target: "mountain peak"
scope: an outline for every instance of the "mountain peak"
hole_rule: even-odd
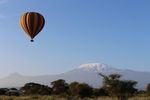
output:
[[[16,72],[12,73],[8,76],[15,77],[22,76],[20,73]]]
[[[112,69],[109,65],[101,63],[89,63],[87,64],[83,64],[79,66],[79,70],[80,69],[88,71],[91,71],[100,72]]]

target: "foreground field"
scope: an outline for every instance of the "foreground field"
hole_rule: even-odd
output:
[[[85,98],[83,99],[75,97],[69,97],[67,98],[55,96],[18,96],[20,97],[12,96],[0,96],[0,100],[118,100],[116,98],[106,97],[92,98]],[[129,100],[150,100],[150,97],[132,97],[134,98],[129,98]]]

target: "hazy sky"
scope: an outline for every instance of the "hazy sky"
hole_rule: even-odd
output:
[[[30,75],[53,74],[65,72],[71,70],[75,68],[81,64],[88,63],[105,63],[113,66],[117,68],[126,69],[132,69],[142,71],[150,71],[150,0],[0,0],[0,76],[4,76],[14,72],[18,72],[25,75]],[[35,38],[35,42],[33,43],[30,42],[30,38],[26,35],[20,26],[20,18],[23,13],[31,11],[38,12],[42,14],[45,18],[46,22],[45,26],[42,32]]]

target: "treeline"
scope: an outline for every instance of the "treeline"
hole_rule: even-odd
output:
[[[83,98],[86,97],[91,97],[96,96],[94,97],[101,96],[108,96],[108,93],[102,88],[97,89],[93,88],[87,84],[85,83],[74,82],[70,83],[71,84],[66,83],[66,81],[62,79],[57,80],[50,83],[51,87],[46,85],[44,85],[37,83],[32,83],[34,82],[27,83],[22,87],[19,89],[13,88],[7,89],[9,88],[0,88],[0,95],[13,95],[17,96],[24,95],[51,95],[68,96],[75,96]]]
[[[106,96],[117,97],[118,99],[119,100],[127,100],[128,98],[129,97],[137,95],[141,93],[145,93],[148,95],[150,95],[150,84],[148,84],[147,89],[146,91],[142,91],[135,88],[137,82],[132,80],[121,80],[121,75],[117,74],[112,74],[107,76],[100,73],[99,74],[102,78],[103,76],[103,86],[99,88],[94,88],[85,83],[73,82],[69,84],[65,80],[61,79],[54,81],[50,83],[50,86],[43,85],[38,83],[32,83],[34,82],[28,83],[27,83],[22,87],[19,89],[13,88],[7,89],[9,88],[0,88],[0,95],[13,95],[17,96],[24,95],[57,95],[61,96],[78,97],[82,98],[87,97],[93,97],[91,98],[102,96]]]

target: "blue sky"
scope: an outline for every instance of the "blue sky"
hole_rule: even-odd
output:
[[[150,5],[150,0],[1,0],[0,3],[0,65],[0,76],[4,76],[14,72],[18,72],[25,75],[55,74],[65,72],[75,68],[81,64],[88,63],[104,63],[108,64],[117,68],[126,69],[130,69],[142,71],[150,71]],[[31,11],[38,12],[42,14],[45,18],[46,22],[45,26],[42,32],[35,38],[35,42],[33,43],[30,42],[30,38],[26,35],[20,26],[20,18],[23,13]]]

